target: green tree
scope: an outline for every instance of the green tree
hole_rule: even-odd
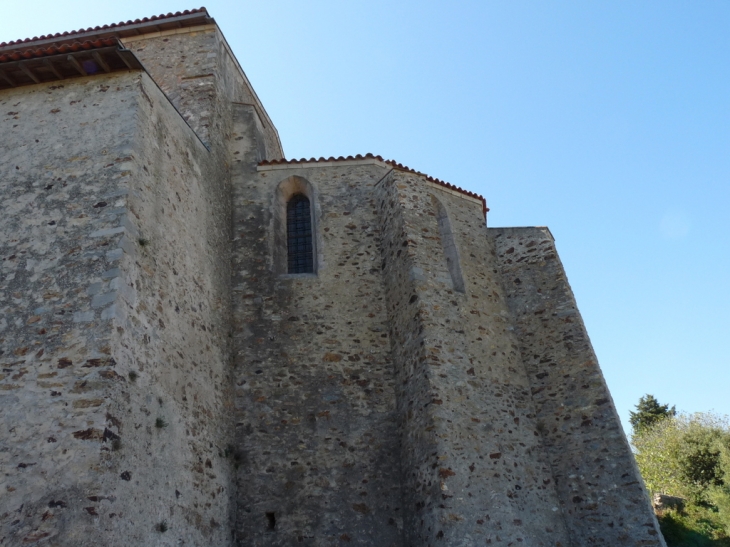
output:
[[[716,485],[708,489],[708,499],[717,510],[719,519],[724,527],[727,534],[730,535],[730,483],[730,454],[730,450],[727,445],[722,444],[720,448],[720,466],[723,473],[723,484]]]
[[[648,490],[653,493],[658,492],[687,498],[691,502],[697,504],[709,503],[708,492],[714,488],[724,486],[725,470],[723,464],[723,454],[730,449],[730,427],[727,418],[708,413],[698,413],[691,415],[681,414],[658,420],[650,427],[639,427],[632,437],[636,460]]]
[[[648,394],[640,398],[639,402],[636,406],[636,412],[630,411],[630,417],[629,421],[635,433],[653,426],[665,418],[676,416],[676,410],[673,405],[670,410],[669,405],[661,405],[653,395]]]
[[[648,395],[640,401],[648,404],[649,408],[660,409],[656,414],[670,413],[643,427],[637,422],[631,439],[637,463],[647,488],[651,494],[660,493],[686,498],[684,510],[665,509],[658,514],[660,526],[668,547],[730,547],[730,423],[727,418],[710,413],[678,414],[666,406],[650,400]],[[641,408],[637,404],[637,415]]]

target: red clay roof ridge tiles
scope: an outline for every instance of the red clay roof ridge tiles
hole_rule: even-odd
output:
[[[382,162],[394,168],[421,176],[430,182],[479,200],[482,202],[484,214],[489,211],[484,197],[480,195],[439,179],[418,171],[393,160],[385,160],[382,156],[369,153],[364,155],[358,154],[356,156],[319,158],[313,158],[266,160],[261,161],[258,165],[263,166],[305,163],[315,163],[374,159]]]
[[[78,34],[93,32],[113,31],[118,28],[122,28],[133,25],[138,25],[146,23],[154,24],[154,22],[192,14],[204,14],[209,17],[209,15],[205,7],[196,9],[180,11],[173,13],[164,14],[133,20],[106,25],[86,28],[73,31],[44,35],[37,37],[21,39],[13,41],[0,43],[0,48],[6,48],[12,46],[21,46],[42,40],[55,39],[63,40]]]
[[[259,163],[260,166],[283,164],[302,163],[345,161],[368,159],[375,159],[384,162],[390,161],[388,160],[384,160],[381,156],[368,153],[364,155],[358,154],[355,156],[348,156],[346,157],[340,156],[336,158],[335,157],[323,158],[325,157],[305,159],[307,158],[295,159],[284,159],[264,160]]]

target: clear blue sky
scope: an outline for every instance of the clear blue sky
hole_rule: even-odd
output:
[[[374,152],[486,196],[491,226],[548,225],[553,234],[614,400],[627,430],[628,412],[645,392],[688,412],[713,410],[730,415],[728,338],[730,331],[730,234],[725,223],[730,202],[730,3],[725,0],[613,2],[559,1],[345,1],[209,0],[205,5],[217,21],[280,132],[287,158]],[[114,2],[36,0],[4,4],[0,21],[0,42],[197,7],[166,0],[129,0]]]

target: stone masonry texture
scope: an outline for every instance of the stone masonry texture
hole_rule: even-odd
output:
[[[0,89],[0,513],[0,546],[300,546],[459,547],[478,545],[541,547],[664,546],[663,540],[548,228],[487,228],[482,199],[376,156],[286,161],[276,130],[215,23],[205,14],[205,24],[182,26],[170,15],[164,28],[145,21],[119,42],[143,67]],[[310,201],[314,273],[288,274],[286,203],[299,193]],[[112,28],[86,31],[105,38],[116,32]]]

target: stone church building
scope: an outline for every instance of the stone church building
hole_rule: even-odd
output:
[[[213,19],[202,9],[0,44],[0,546],[336,546],[419,547],[492,545],[533,547],[660,546],[664,543],[548,228],[486,228],[486,203],[480,196],[375,155],[287,161],[277,131]]]

